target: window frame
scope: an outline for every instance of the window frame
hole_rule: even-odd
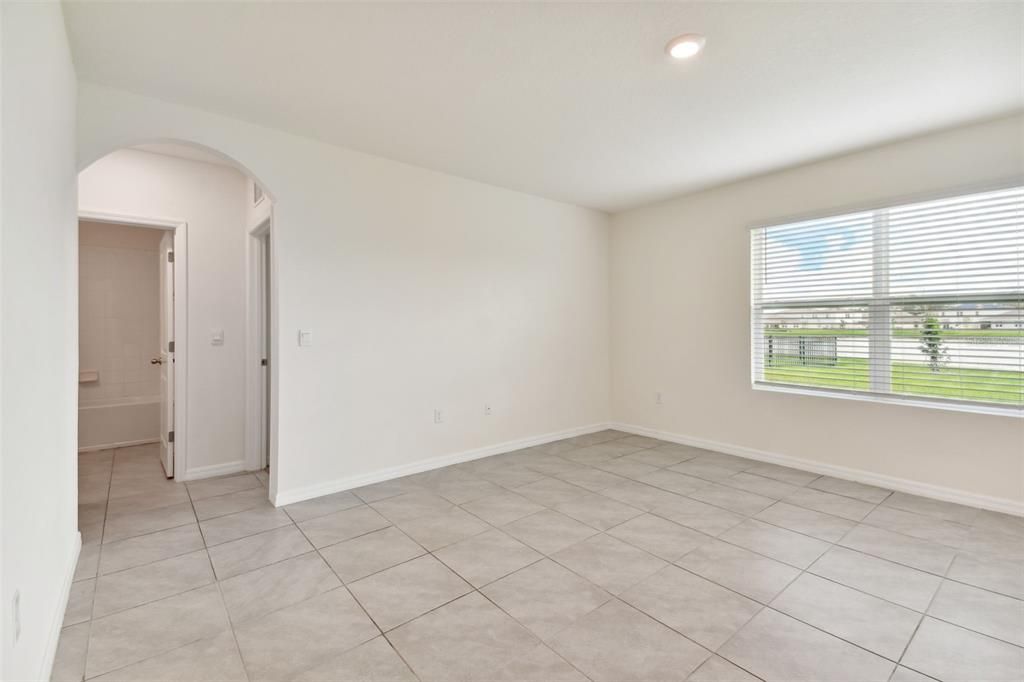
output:
[[[749,274],[748,291],[750,334],[748,338],[751,388],[757,391],[829,398],[1001,416],[1024,418],[1024,405],[1019,406],[962,399],[891,393],[891,343],[881,343],[876,330],[887,331],[891,321],[891,309],[901,303],[900,298],[888,296],[888,223],[886,219],[888,210],[915,203],[944,200],[972,194],[1010,189],[1024,186],[1024,174],[990,183],[963,185],[938,191],[896,196],[873,202],[831,208],[767,220],[749,226],[746,247]],[[872,212],[872,235],[884,246],[872,254],[873,270],[871,298],[842,298],[844,304],[867,306],[870,332],[868,357],[870,389],[862,390],[771,382],[758,377],[758,366],[755,359],[758,335],[763,333],[760,312],[754,300],[754,287],[758,274],[753,254],[752,241],[754,231],[803,221],[824,220],[862,212]],[[880,296],[884,297],[884,304],[878,300]]]

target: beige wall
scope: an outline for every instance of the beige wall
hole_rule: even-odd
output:
[[[79,401],[153,397],[159,394],[159,369],[148,361],[159,354],[159,246],[162,230],[80,221],[79,230],[79,371],[95,370],[99,372],[99,381],[79,385]]]
[[[752,390],[750,374],[749,227],[778,219],[882,203],[894,199],[1004,181],[1024,174],[1024,117],[1018,116],[916,139],[768,175],[619,214],[613,217],[611,255],[613,420],[682,436],[808,460],[1019,503],[1024,502],[1024,419]],[[663,405],[655,404],[658,390],[663,393]]]

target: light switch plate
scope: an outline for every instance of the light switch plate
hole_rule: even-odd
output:
[[[313,344],[313,334],[312,330],[301,330],[300,328],[298,339],[299,346],[303,347],[312,346]]]
[[[211,345],[216,346],[224,346],[224,330],[212,330],[211,335]]]

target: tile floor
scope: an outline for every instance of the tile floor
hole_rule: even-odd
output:
[[[267,502],[264,474],[245,474],[181,484],[164,480],[154,449],[143,446],[80,456],[80,520],[84,544],[57,656],[53,680],[590,680],[605,682],[640,680],[806,680],[811,681],[1022,680],[1024,669],[1024,520],[614,431],[605,431],[459,465],[276,509]]]

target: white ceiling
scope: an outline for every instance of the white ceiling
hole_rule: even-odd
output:
[[[911,135],[1024,108],[1023,4],[1014,2],[840,3],[513,3],[93,2],[64,3],[78,73],[82,79],[186,104],[398,160],[581,205],[614,211],[673,195]],[[684,32],[703,32],[709,39],[704,53],[691,62],[669,63],[662,50],[669,39]]]

